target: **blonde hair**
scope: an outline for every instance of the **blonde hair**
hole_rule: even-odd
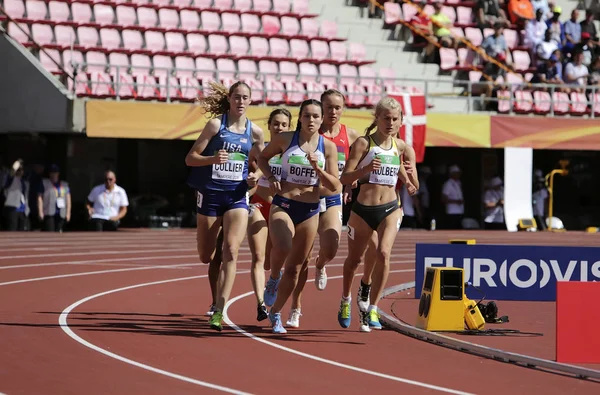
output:
[[[210,117],[215,117],[228,112],[230,108],[229,100],[228,99],[238,86],[243,86],[247,88],[251,94],[251,88],[245,83],[241,81],[236,82],[228,89],[223,85],[217,82],[210,81],[209,84],[210,93],[204,97],[198,99],[198,103],[202,106]]]
[[[394,110],[398,109],[400,112],[400,118],[402,119],[403,115],[401,106],[399,102],[392,97],[388,96],[383,98],[379,101],[375,107],[374,115],[374,119],[369,127],[366,128],[365,133],[366,136],[370,135],[371,131],[376,128],[377,124],[377,118],[383,110]]]

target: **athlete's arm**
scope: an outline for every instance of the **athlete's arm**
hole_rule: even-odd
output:
[[[349,141],[348,142],[349,146],[352,146],[356,140],[361,136],[359,134],[355,129],[349,128],[346,129],[348,139]],[[349,202],[351,199],[352,193],[352,189],[357,188],[358,184],[357,181],[355,181],[350,185],[345,186],[344,196],[344,200]]]
[[[406,144],[405,143],[404,160],[404,166],[407,173],[409,179],[414,186],[418,190],[419,188],[419,181],[418,174],[416,166],[416,155],[414,149]]]
[[[275,178],[270,169],[269,160],[276,155],[283,153],[283,147],[289,145],[289,137],[285,135],[288,133],[279,133],[281,134],[272,135],[271,140],[267,146],[261,151],[257,158],[258,166],[263,175],[270,181]]]
[[[404,167],[403,163],[400,163],[400,165],[398,175],[398,179],[403,182],[402,183],[407,185],[407,189],[410,183],[411,186],[413,184],[412,183],[408,176],[408,175],[405,168]],[[400,156],[405,155],[406,155],[406,149],[407,145],[405,144],[403,140],[396,138],[395,139],[399,152]]]
[[[220,150],[212,156],[205,156],[201,155],[206,148],[211,138],[215,136],[218,133],[221,123],[220,119],[214,118],[209,121],[205,126],[200,135],[186,156],[185,161],[186,165],[194,167],[205,166],[221,163],[225,163],[228,159],[228,153],[224,150]]]
[[[332,192],[341,191],[342,185],[339,178],[337,159],[337,149],[334,143],[328,140],[324,139],[325,161],[325,170],[313,164],[313,167],[316,171],[323,186]]]
[[[348,185],[353,183],[362,177],[370,173],[373,169],[373,161],[371,164],[360,169],[356,169],[361,159],[366,153],[369,147],[369,141],[365,138],[358,138],[352,145],[350,149],[349,157],[343,172],[340,178],[340,182],[345,185]],[[380,160],[374,159],[374,162]]]
[[[260,153],[264,148],[264,135],[262,129],[253,123],[252,124],[252,136],[253,144],[249,154],[248,163],[250,170],[251,174],[249,174],[248,180],[252,179],[252,180],[256,181],[262,176],[262,172],[258,166],[257,160]]]

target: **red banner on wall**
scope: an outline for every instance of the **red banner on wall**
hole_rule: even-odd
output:
[[[412,146],[415,151],[417,164],[423,162],[425,152],[426,130],[426,103],[425,96],[421,94],[404,93],[400,95],[390,96],[399,101],[402,107],[404,116],[403,125],[400,130],[400,138],[404,140],[408,145]]]

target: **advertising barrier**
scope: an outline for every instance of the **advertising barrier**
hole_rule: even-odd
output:
[[[442,266],[464,268],[464,281],[471,283],[485,293],[486,299],[493,300],[538,301],[556,301],[556,281],[600,281],[600,247],[561,247],[539,246],[481,245],[449,244],[416,244],[415,298],[420,298],[425,270],[426,267]],[[467,288],[468,296],[477,300],[482,296],[475,290]]]

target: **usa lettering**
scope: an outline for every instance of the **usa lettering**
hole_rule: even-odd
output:
[[[228,152],[232,152],[232,153],[236,152],[240,152],[242,151],[242,147],[241,145],[229,142],[223,142],[223,147],[222,149]]]
[[[316,171],[313,168],[305,167],[294,166],[290,166],[290,174],[294,176],[301,177],[313,178],[317,177]]]
[[[227,163],[219,164],[215,164],[214,166],[214,170],[218,171],[229,172],[235,172],[233,173],[242,172],[243,170],[243,163],[235,162],[225,162]]]
[[[425,267],[435,267],[439,266],[452,267],[462,267],[464,271],[464,280],[472,282],[474,286],[488,285],[488,287],[513,286],[520,288],[529,288],[534,287],[545,288],[553,277],[555,281],[579,281],[583,282],[594,281],[600,281],[600,261],[591,262],[587,261],[570,260],[563,272],[558,260],[540,260],[535,262],[528,259],[518,259],[510,262],[505,260],[499,264],[490,258],[462,258],[462,264],[450,257],[425,257]]]
[[[394,167],[392,167],[382,166],[381,168],[377,170],[373,170],[373,174],[380,176],[391,176],[396,177],[398,173],[398,169]]]

